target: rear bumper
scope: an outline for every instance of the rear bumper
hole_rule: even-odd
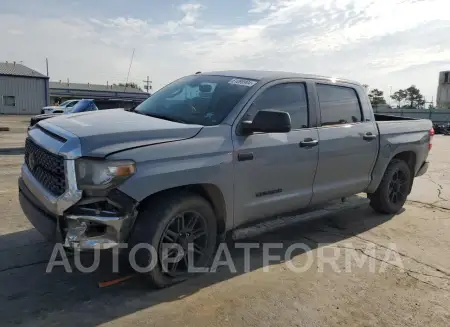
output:
[[[429,166],[429,162],[424,162],[421,167],[416,174],[416,178],[417,177],[424,175],[427,171]]]

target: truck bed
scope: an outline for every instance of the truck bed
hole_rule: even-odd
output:
[[[377,122],[382,121],[405,121],[416,120],[420,120],[418,119],[408,117],[398,116],[393,115],[381,114],[374,113],[375,119]]]
[[[380,137],[380,148],[386,145],[395,146],[399,146],[406,145],[415,147],[417,146],[426,148],[425,139],[428,138],[430,130],[432,127],[432,122],[427,119],[419,119],[379,114],[374,114]]]
[[[369,191],[374,191],[381,179],[387,166],[392,158],[392,153],[415,153],[411,160],[414,162],[414,175],[417,173],[427,158],[429,150],[430,130],[432,127],[432,122],[427,119],[418,119],[379,114],[375,114],[375,119],[379,134],[379,154],[377,158],[375,166],[372,173],[373,182],[369,188]]]

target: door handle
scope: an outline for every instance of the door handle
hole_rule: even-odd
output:
[[[311,138],[305,138],[304,140],[299,143],[300,148],[301,147],[305,147],[307,148],[317,146],[319,143],[319,141]]]
[[[363,137],[364,140],[369,141],[376,139],[377,135],[372,134],[371,132],[368,132],[364,134]]]
[[[238,156],[237,157],[238,161],[244,161],[253,160],[253,157],[254,159],[253,153],[238,153]]]

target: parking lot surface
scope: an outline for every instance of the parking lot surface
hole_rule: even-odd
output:
[[[436,136],[430,157],[431,167],[427,174],[416,179],[413,191],[402,212],[394,216],[376,214],[367,206],[262,235],[246,241],[259,243],[282,242],[284,247],[270,253],[281,254],[293,243],[305,243],[310,250],[296,252],[290,261],[284,263],[284,256],[265,265],[262,259],[262,250],[253,250],[250,271],[245,272],[242,252],[232,249],[231,253],[237,272],[232,274],[225,266],[216,273],[205,274],[167,289],[151,290],[142,277],[136,277],[114,286],[99,288],[97,283],[114,278],[106,267],[86,275],[80,272],[66,273],[62,267],[56,267],[51,274],[45,271],[52,249],[31,226],[21,212],[17,197],[17,179],[23,158],[17,154],[0,154],[0,325],[21,325],[28,326],[225,326],[449,326],[450,316],[450,147],[450,136]],[[340,251],[336,264],[324,264],[320,255]],[[305,267],[309,259],[314,261],[305,272],[293,272],[288,264]],[[367,260],[359,266],[354,259],[349,267],[349,256]],[[24,133],[17,130],[13,139],[23,139]]]

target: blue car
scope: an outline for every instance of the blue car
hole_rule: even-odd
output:
[[[40,121],[57,116],[63,114],[71,114],[91,111],[95,111],[99,110],[95,103],[96,102],[92,99],[82,99],[75,105],[70,109],[64,112],[47,114],[43,114],[32,117],[30,121],[30,125],[29,128],[33,126]]]

